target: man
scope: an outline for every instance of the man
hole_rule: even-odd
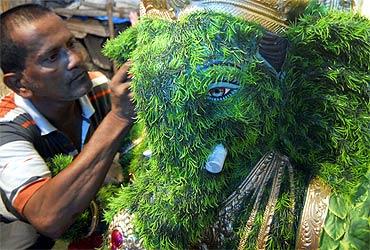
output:
[[[56,239],[72,224],[77,215],[87,207],[103,182],[115,154],[119,146],[120,139],[130,128],[134,114],[129,85],[127,74],[128,64],[122,66],[107,87],[105,77],[88,74],[83,64],[82,56],[76,45],[76,41],[61,19],[49,9],[36,5],[22,5],[1,14],[1,67],[4,73],[4,82],[14,93],[3,98],[0,103],[0,181],[1,199],[0,203],[1,213],[1,246],[5,249],[11,248],[16,249],[32,247],[37,248],[46,247],[39,245],[41,235]],[[59,153],[76,156],[71,164],[52,179],[45,161]],[[21,221],[28,222],[31,226]]]

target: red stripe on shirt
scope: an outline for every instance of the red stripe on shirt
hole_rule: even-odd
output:
[[[110,94],[111,92],[111,90],[109,89],[105,90],[101,90],[103,91],[97,93],[92,96],[89,96],[90,101],[93,101],[99,98]]]
[[[42,187],[45,183],[51,179],[52,178],[42,178],[28,185],[21,190],[15,198],[13,202],[13,206],[17,211],[19,213],[22,215],[23,215],[23,210],[25,206],[29,200],[38,189]]]
[[[6,114],[12,110],[16,108],[16,106],[14,100],[14,93],[12,93],[8,95],[3,97],[0,102],[0,118],[5,117]]]
[[[24,122],[21,126],[25,128],[27,128],[31,126],[36,124],[37,123],[33,120],[28,121]]]

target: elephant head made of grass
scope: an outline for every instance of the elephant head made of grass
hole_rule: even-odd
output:
[[[258,23],[217,11],[194,11],[175,20],[146,16],[134,27],[123,33],[105,46],[105,53],[118,61],[132,60],[133,89],[139,123],[141,124],[143,140],[136,151],[130,167],[135,176],[133,183],[123,188],[112,201],[106,218],[111,221],[114,215],[123,210],[130,222],[126,225],[135,237],[136,248],[159,249],[184,249],[204,244],[212,246],[207,240],[214,229],[223,205],[248,177],[256,163],[269,151],[278,154],[288,168],[281,168],[279,189],[274,202],[274,211],[265,237],[260,237],[271,195],[276,173],[266,177],[263,190],[245,195],[233,220],[227,222],[229,236],[223,233],[221,247],[228,249],[240,247],[240,238],[245,238],[244,245],[255,246],[258,241],[265,247],[287,249],[295,246],[299,218],[303,210],[305,190],[313,176],[318,176],[334,194],[339,190],[352,198],[368,169],[369,121],[368,89],[370,48],[369,35],[369,21],[357,15],[326,10],[312,3],[300,18],[278,35],[269,31]],[[253,228],[245,229],[253,216]],[[152,155],[148,158],[142,155],[143,150]],[[355,205],[343,202],[348,206]]]

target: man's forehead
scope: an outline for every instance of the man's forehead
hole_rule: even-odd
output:
[[[51,13],[41,17],[37,20],[33,20],[29,22],[24,22],[22,25],[17,23],[11,33],[12,39],[17,42],[24,46],[30,50],[34,50],[38,48],[42,45],[48,45],[42,43],[46,37],[51,36],[57,36],[61,32],[65,31],[69,32],[66,27],[61,18],[55,14]]]
[[[37,41],[37,38],[44,36],[50,33],[50,31],[54,30],[55,35],[59,29],[67,28],[61,19],[61,18],[54,14],[49,14],[39,18],[38,20],[32,20],[28,22],[18,23],[14,24],[11,33],[12,39],[20,43],[27,43],[33,40]],[[23,44],[27,46],[29,44]]]

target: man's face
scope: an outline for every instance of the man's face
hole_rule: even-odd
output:
[[[82,55],[79,50],[75,40],[73,36],[59,17],[53,14],[49,14],[36,21],[31,22],[12,32],[13,39],[27,48],[28,53],[25,62],[25,69],[22,71],[21,86],[32,91],[32,98],[43,98],[55,100],[66,101],[74,100],[84,95],[91,88],[92,84],[88,76],[86,69],[83,64]]]

